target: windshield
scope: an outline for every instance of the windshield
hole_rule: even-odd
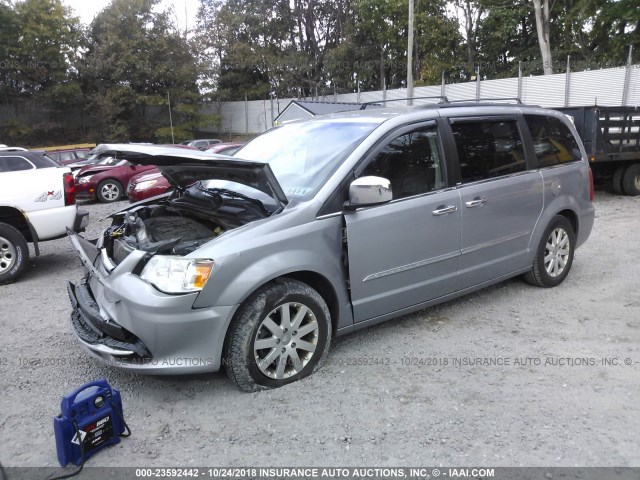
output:
[[[379,124],[354,121],[312,121],[308,122],[290,124],[275,128],[258,137],[236,152],[234,156],[242,159],[268,163],[287,197],[291,199],[304,200],[312,198],[335,170],[362,140]]]

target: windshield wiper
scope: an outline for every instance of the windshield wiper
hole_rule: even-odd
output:
[[[221,188],[209,187],[209,188],[199,185],[195,187],[201,191],[208,194],[214,194],[223,195],[232,198],[241,199],[249,202],[259,207],[262,212],[268,216],[272,214],[271,213],[260,200],[250,197],[240,193],[225,189]]]

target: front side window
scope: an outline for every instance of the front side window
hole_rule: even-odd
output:
[[[385,178],[390,181],[394,199],[399,199],[430,192],[444,187],[444,175],[436,127],[427,127],[400,135],[383,147],[369,162],[359,176],[376,176]]]
[[[451,125],[457,149],[462,183],[468,183],[519,172],[526,170],[525,156],[521,137],[515,120],[502,121],[482,120],[483,121],[456,122]]]
[[[568,162],[581,160],[581,153],[577,142],[567,125],[556,117],[540,115],[525,115],[524,117],[529,128],[532,138],[538,166],[543,167],[551,166]]]
[[[0,157],[0,172],[11,172],[34,169],[34,166],[28,161],[22,157],[7,156],[5,157]]]

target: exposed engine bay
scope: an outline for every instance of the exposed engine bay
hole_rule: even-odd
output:
[[[198,182],[183,191],[174,193],[171,197],[154,204],[137,206],[114,215],[112,225],[103,232],[103,246],[107,249],[107,253],[117,265],[134,250],[140,250],[153,254],[187,255],[201,246],[228,231],[254,221],[268,217],[276,211],[275,205],[264,204],[259,200],[227,189],[207,187],[204,182]]]

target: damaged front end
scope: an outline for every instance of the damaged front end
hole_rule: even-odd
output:
[[[203,247],[229,231],[268,217],[282,210],[283,203],[258,189],[241,175],[247,167],[242,165],[230,169],[233,174],[226,177],[218,162],[215,174],[223,178],[206,179],[207,171],[196,161],[191,171],[185,164],[173,170],[176,189],[171,196],[133,206],[111,216],[112,223],[95,242],[87,241],[75,232],[68,231],[71,242],[87,271],[81,282],[67,284],[72,308],[71,321],[73,330],[82,344],[94,356],[124,369],[144,370],[148,373],[170,373],[176,368],[176,358],[192,358],[198,361],[180,367],[181,372],[215,371],[219,368],[224,334],[237,305],[193,308],[196,298],[209,279],[215,267],[211,246]],[[246,178],[253,180],[261,178],[253,171]]]

